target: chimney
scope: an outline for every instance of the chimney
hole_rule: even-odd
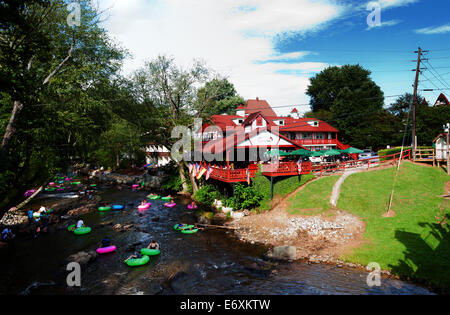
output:
[[[259,99],[260,98],[256,97],[256,101],[259,101]]]

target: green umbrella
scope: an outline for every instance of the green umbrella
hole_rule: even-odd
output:
[[[284,151],[276,149],[269,151],[267,151],[267,155],[272,156],[289,156],[290,154]]]
[[[310,155],[314,152],[308,150],[302,149],[297,150],[289,153],[291,154],[289,155],[298,156],[312,156]]]
[[[354,154],[358,153],[362,153],[365,152],[361,150],[353,147],[351,147],[342,151],[343,153]]]
[[[312,151],[311,157],[319,157],[325,155],[324,152],[320,151],[314,151],[313,153]]]
[[[324,152],[325,155],[332,156],[336,156],[341,154],[341,151],[333,149],[329,150],[328,150]]]

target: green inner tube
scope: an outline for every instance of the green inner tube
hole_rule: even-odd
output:
[[[74,230],[74,234],[77,235],[82,235],[87,234],[91,232],[91,228],[89,227],[81,227],[83,228],[78,228]]]
[[[162,197],[158,195],[148,195],[147,198],[151,200],[161,199],[160,198]]]
[[[79,185],[82,183],[80,182],[72,182],[71,185]]]
[[[56,191],[56,188],[45,188],[45,191],[47,191],[51,192]]]
[[[181,233],[186,234],[194,234],[198,232],[198,229],[194,229],[192,230],[181,230]]]
[[[184,229],[189,229],[194,227],[194,225],[185,225],[183,228],[183,229],[178,228],[178,224],[177,224],[173,227],[174,229],[175,230],[180,231]]]
[[[68,226],[67,230],[71,232],[73,232],[76,225],[74,224],[69,226]]]
[[[132,267],[135,266],[140,266],[148,263],[150,259],[150,257],[146,255],[141,258],[135,259],[130,259],[126,261],[126,263],[127,265]]]
[[[164,201],[171,200],[171,198],[169,197],[161,197],[161,200],[166,200]]]
[[[111,210],[111,207],[109,206],[105,207],[99,207],[98,210],[101,211],[107,211]]]
[[[89,186],[94,187],[98,186],[96,185],[98,184],[92,184]]]
[[[151,256],[159,255],[160,254],[160,250],[154,249],[143,248],[142,250],[141,248],[141,253],[142,255]]]

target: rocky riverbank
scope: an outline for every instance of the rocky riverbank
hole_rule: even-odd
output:
[[[292,261],[299,260],[314,264],[333,264],[337,267],[346,266],[365,269],[365,266],[350,263],[340,260],[341,255],[348,253],[354,248],[362,245],[364,241],[362,236],[366,225],[357,217],[343,211],[336,210],[326,215],[310,216],[299,216],[289,215],[283,208],[278,208],[262,214],[255,214],[234,220],[226,225],[234,228],[234,235],[243,242],[254,244],[260,244],[270,248],[266,258]],[[380,273],[386,275],[391,275],[389,271],[385,270]]]

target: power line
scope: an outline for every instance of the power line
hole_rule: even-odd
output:
[[[430,61],[426,61],[426,62],[431,68],[430,72],[431,72],[435,77],[436,78],[448,88],[450,87],[446,81],[445,80],[435,69],[429,62]],[[437,77],[433,74],[433,70],[434,72],[437,76]]]

